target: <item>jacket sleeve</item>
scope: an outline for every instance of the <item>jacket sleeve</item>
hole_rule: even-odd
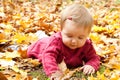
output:
[[[27,50],[27,56],[33,58],[38,58],[40,46],[40,40],[38,40],[38,41],[30,45]]]
[[[57,56],[59,52],[60,48],[59,50],[59,44],[57,40],[52,40],[54,41],[50,42],[50,45],[49,43],[43,52],[42,55],[42,62],[44,70],[48,77],[49,75],[50,77],[50,75],[58,70],[59,70],[59,68],[56,60],[58,56]]]
[[[91,42],[90,42],[88,47],[86,47],[87,51],[86,49],[85,56],[84,57],[85,65],[89,65],[93,66],[95,70],[98,70],[100,65],[100,57],[97,55],[95,50]]]

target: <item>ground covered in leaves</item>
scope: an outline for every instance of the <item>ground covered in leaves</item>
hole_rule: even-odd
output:
[[[7,1],[4,0],[0,1],[0,80],[49,80],[46,76],[43,70],[41,65],[37,60],[29,58],[27,58],[26,53],[27,47],[32,43],[44,36],[49,36],[56,32],[60,30],[60,13],[63,8],[68,5],[76,2],[81,4],[85,6],[89,9],[92,14],[94,18],[94,24],[93,29],[90,35],[90,37],[93,41],[93,43],[98,55],[100,55],[101,59],[101,66],[99,70],[99,71],[92,75],[83,75],[79,70],[79,68],[71,70],[67,69],[64,65],[64,64],[65,63],[61,64],[65,74],[61,79],[62,80],[120,80],[120,0],[90,0],[86,2],[87,1],[77,0],[25,0],[9,0]]]

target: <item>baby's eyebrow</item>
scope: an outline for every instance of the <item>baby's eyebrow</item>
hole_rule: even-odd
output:
[[[69,35],[73,35],[70,33],[65,33],[65,34]]]
[[[81,35],[78,37],[85,37],[85,35]]]

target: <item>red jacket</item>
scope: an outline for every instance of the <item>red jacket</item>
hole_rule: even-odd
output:
[[[43,66],[44,69],[46,74],[49,76],[49,75],[57,70],[59,70],[59,68],[57,64],[61,62],[64,58],[64,60],[68,68],[75,68],[83,65],[83,60],[85,63],[85,64],[93,66],[95,69],[96,71],[99,67],[100,63],[100,58],[96,53],[90,40],[88,38],[86,41],[85,45],[83,47],[73,50],[65,46],[62,41],[61,36],[61,32],[59,32],[49,37],[45,38],[43,38],[41,39],[29,46],[27,53],[29,57],[35,58],[39,59],[40,62],[42,62]]]

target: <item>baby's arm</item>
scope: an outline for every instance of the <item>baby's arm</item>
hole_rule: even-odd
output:
[[[58,58],[60,53],[60,49],[59,44],[57,39],[56,39],[52,41],[46,46],[46,47],[42,54],[42,62],[44,70],[48,77],[53,78],[59,78],[61,74],[61,72],[58,66],[57,58]],[[61,59],[62,61],[62,58]]]
[[[91,45],[87,48],[89,49],[85,51],[88,51],[85,53],[85,57],[83,58],[85,62],[85,65],[81,68],[83,68],[83,72],[86,74],[88,74],[93,73],[99,69],[100,63],[100,57],[97,55],[95,50],[92,44],[89,44]]]
[[[30,45],[27,50],[27,56],[32,58],[36,58],[37,59],[39,54],[40,42],[40,40],[38,40],[38,41]]]

